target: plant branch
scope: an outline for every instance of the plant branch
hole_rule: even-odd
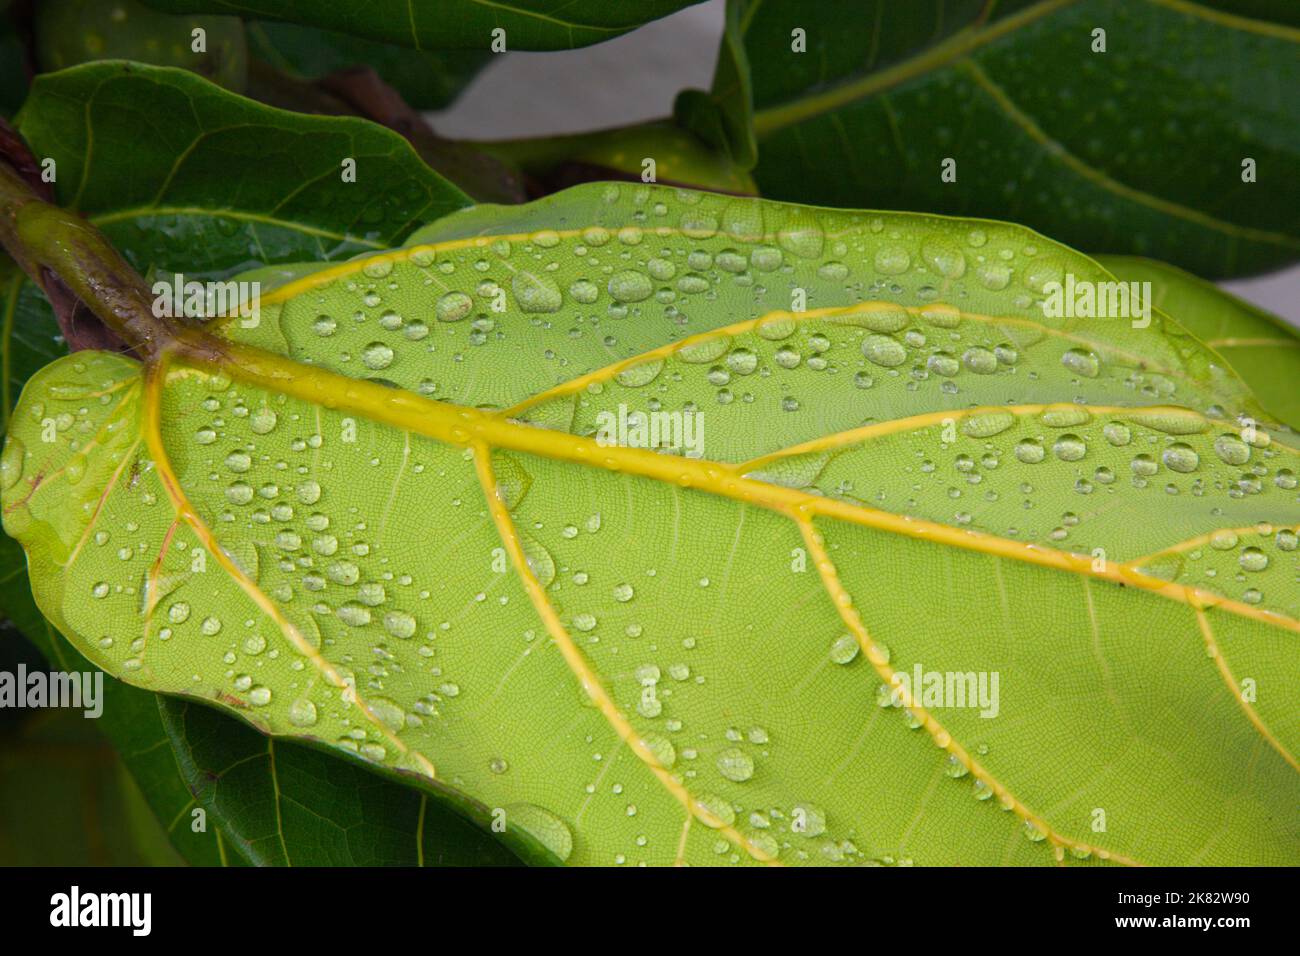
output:
[[[142,277],[128,264],[98,229],[75,214],[43,200],[28,181],[7,161],[0,161],[0,243],[25,273],[43,289],[53,304],[71,306],[66,297],[84,304],[115,336],[102,342],[76,343],[69,338],[69,346],[111,348],[118,339],[148,360],[167,344],[182,336],[183,328],[175,321],[153,315],[153,295]]]

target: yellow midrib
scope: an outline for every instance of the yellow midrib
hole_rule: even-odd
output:
[[[1107,563],[1099,570],[1089,558],[873,509],[747,478],[732,464],[667,456],[641,449],[602,446],[591,439],[529,426],[507,419],[504,414],[451,405],[315,367],[303,366],[282,356],[232,342],[222,370],[253,385],[365,417],[448,444],[469,448],[473,452],[488,506],[532,602],[562,652],[568,665],[618,734],[692,816],[704,819],[698,806],[649,753],[608,696],[563,627],[540,587],[529,588],[530,575],[509,514],[497,497],[487,454],[496,447],[670,483],[762,507],[795,518],[806,535],[815,517],[825,517],[1148,590],[1192,607],[1201,619],[1209,606],[1300,633],[1300,622],[1193,587],[1165,582],[1141,574],[1133,565]],[[1129,858],[1061,836],[969,757],[932,717],[924,722],[932,736],[1012,805],[1018,815],[1044,833],[1060,860],[1062,847],[1084,848],[1116,862],[1133,863]],[[1294,767],[1296,761],[1248,706],[1244,711],[1257,732]],[[837,577],[819,541],[813,553],[822,559],[823,583]],[[723,836],[762,859],[742,835],[722,826]],[[844,620],[865,648],[869,645],[861,621]],[[846,605],[827,584],[827,592],[843,616]]]
[[[317,366],[306,366],[285,357],[237,343],[228,343],[221,371],[246,382],[336,410],[344,410],[449,444],[467,448],[477,443],[635,475],[725,497],[777,511],[795,509],[885,531],[1093,577],[1152,592],[1194,607],[1213,607],[1300,633],[1300,621],[1198,588],[1166,582],[1139,573],[1133,568],[1108,561],[1102,570],[1095,569],[1092,558],[993,535],[875,509],[745,477],[734,464],[665,455],[645,449],[601,445],[596,440],[510,421],[505,414],[452,405],[369,381],[353,379]],[[182,357],[202,368],[212,359],[201,351]],[[1143,412],[1142,406],[1128,410],[1130,414]]]

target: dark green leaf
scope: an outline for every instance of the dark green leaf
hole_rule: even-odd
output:
[[[3,710],[0,719],[0,865],[49,866],[98,865],[173,865],[181,861],[103,732],[103,720],[88,719],[77,709]],[[29,672],[46,670],[46,664],[33,648],[13,633],[0,634],[0,670],[14,674],[20,662]]]
[[[757,160],[757,146],[753,129],[753,103],[749,66],[740,25],[747,7],[742,1],[728,5],[722,43],[710,93],[696,90],[685,90],[679,95],[674,107],[675,118],[679,124],[692,131],[705,142],[729,155],[737,165],[746,170],[751,169]]]
[[[401,786],[355,764],[336,759],[310,748],[274,740],[205,706],[160,697],[162,721],[173,741],[183,777],[208,811],[220,819],[236,850],[257,865],[405,865],[516,865],[519,859],[445,804],[455,796]],[[476,809],[460,798],[465,813]],[[479,807],[476,813],[487,823],[487,812]]]
[[[154,7],[175,12],[231,13],[250,19],[274,19],[310,25],[385,42],[398,43],[420,49],[488,49],[494,28],[505,29],[508,49],[547,50],[576,48],[609,39],[690,5],[700,0],[528,0],[524,2],[485,3],[481,0],[367,0],[363,5],[351,0],[147,0]]]
[[[402,136],[372,123],[349,117],[306,116],[268,107],[230,93],[184,70],[100,61],[38,78],[18,118],[19,129],[37,156],[56,159],[58,201],[87,215],[140,272],[185,270],[187,275],[225,274],[249,262],[279,263],[301,258],[338,259],[400,240],[418,224],[468,204],[465,196],[426,166]],[[342,162],[356,160],[356,182],[342,181]]]
[[[1156,256],[1208,277],[1262,271],[1300,256],[1300,182],[1292,173],[1300,160],[1300,125],[1295,120],[1294,90],[1300,87],[1300,30],[1273,21],[1248,19],[1181,0],[1016,0],[991,5],[979,0],[872,1],[864,4],[758,4],[742,25],[753,76],[760,161],[754,173],[764,194],[777,198],[845,206],[905,209],[1016,219],[1082,249]],[[1294,4],[1252,3],[1253,13],[1293,22]],[[1257,163],[1258,183],[1243,183],[1242,162],[1249,157]],[[791,52],[794,29],[806,30],[807,53]],[[957,182],[941,181],[941,162],[955,159]],[[1106,53],[1092,52],[1095,29],[1106,30]]]
[[[190,70],[229,89],[242,93],[247,80],[247,47],[243,24],[235,17],[172,16],[153,10],[136,0],[45,0],[37,6],[33,24],[37,60],[42,71],[53,71],[95,60],[124,59]],[[194,51],[192,33],[196,29],[204,30],[204,51]]]
[[[306,79],[315,79],[335,71],[358,66],[370,66],[411,105],[420,109],[436,109],[448,104],[477,73],[492,55],[486,50],[416,51],[406,47],[297,24],[258,21],[248,24],[248,36],[253,53],[290,75]]]

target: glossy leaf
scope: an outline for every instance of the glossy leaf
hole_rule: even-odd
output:
[[[397,784],[365,769],[304,746],[269,739],[207,707],[157,697],[166,732],[175,746],[181,774],[202,805],[221,823],[227,840],[254,865],[377,866],[452,866],[519,865],[519,858],[480,827],[444,805],[445,796]],[[520,853],[536,862],[545,862],[540,849],[515,842]]]
[[[980,0],[926,0],[909,4],[875,0],[868,3],[750,4],[740,16],[752,72],[760,160],[754,172],[764,196],[854,207],[907,208],[1021,221],[1084,250],[1154,256],[1209,278],[1262,271],[1300,258],[1300,181],[1290,174],[1300,157],[1300,137],[1290,91],[1300,85],[1300,38],[1292,2],[1264,0],[1237,16],[1237,4],[1206,5],[1176,0],[1020,0],[990,4]],[[806,31],[807,53],[792,51],[795,29]],[[1255,163],[1256,182],[1243,182],[1243,161]],[[941,177],[945,160],[955,161],[955,182]],[[1104,31],[1105,52],[1094,52],[1097,30]]]
[[[414,107],[427,110],[437,109],[447,105],[487,62],[491,55],[487,50],[422,51],[295,24],[257,21],[247,25],[250,45],[253,53],[293,76],[314,79],[342,69],[363,66],[372,68]]]
[[[398,135],[361,121],[295,116],[237,98],[180,71],[116,64],[97,64],[42,78],[23,115],[21,129],[38,154],[56,159],[61,198],[85,210],[142,272],[165,275],[181,271],[192,277],[225,276],[250,262],[342,257],[397,241],[422,218],[464,203],[465,198],[422,165]],[[123,754],[159,818],[174,826],[170,834],[190,863],[237,863],[243,856],[237,840],[216,845],[221,810],[213,809],[212,836],[193,835],[179,815],[194,808],[187,781],[180,776],[172,748],[189,746],[166,735],[155,695],[109,681],[110,708],[101,723]],[[66,350],[47,302],[11,265],[3,284],[4,421],[26,377]],[[331,161],[315,147],[296,149],[321,134],[353,148],[364,183],[367,165],[384,182],[408,184],[401,194],[390,195],[391,220],[374,214],[374,192],[357,186],[354,197],[341,182],[319,200],[294,204],[285,200],[301,190],[304,175],[321,173]],[[29,635],[38,638],[45,626],[31,600],[24,557],[15,540],[0,536],[0,613]],[[167,110],[172,130],[177,130],[182,104],[196,102],[191,141],[162,137],[140,143],[139,111]],[[177,170],[169,188],[139,202],[145,183],[135,179],[143,150],[156,150],[153,161]],[[464,828],[464,822],[435,806],[425,814],[426,860],[449,859],[438,846],[442,824]],[[282,149],[285,161],[278,169],[265,151],[239,148],[239,127]],[[359,786],[379,799],[402,805],[409,792],[382,781]],[[261,737],[224,720],[229,746],[266,746]],[[300,853],[290,832],[283,843],[295,855],[333,846],[321,837]],[[293,758],[307,768],[330,759],[309,751]],[[92,127],[96,148],[87,160],[75,130],[88,139]],[[367,820],[389,839],[399,840],[399,828]],[[499,851],[483,836],[475,860]],[[337,856],[348,849],[342,824],[335,833],[344,847],[328,850]],[[246,808],[253,820],[265,805]]]
[[[117,62],[98,62],[39,77],[16,122],[35,155],[56,159],[58,201],[84,214],[107,235],[139,271],[183,271],[193,279],[228,274],[238,265],[341,258],[401,241],[417,224],[468,204],[465,196],[427,167],[401,136],[374,124],[353,118],[302,115],[272,108],[232,94],[183,70]],[[356,182],[343,183],[343,160],[356,162]]]
[[[1154,306],[1178,317],[1183,325],[1226,359],[1237,372],[1249,382],[1265,408],[1297,431],[1300,427],[1300,332],[1278,317],[1177,268],[1148,259],[1101,255],[1097,260],[1121,280],[1151,283]]]
[[[243,23],[235,17],[168,16],[136,0],[116,0],[108,4],[95,0],[43,0],[35,10],[32,27],[38,64],[42,71],[54,71],[92,61],[114,59],[132,60],[155,65],[184,68],[238,93],[245,89],[248,71],[248,50]],[[192,30],[204,30],[204,51],[194,52]]]
[[[749,65],[745,49],[741,21],[742,4],[734,3],[727,6],[723,35],[710,93],[696,90],[686,90],[679,94],[673,107],[676,121],[732,160],[743,169],[751,170],[757,160],[757,146],[753,130],[752,97]]]
[[[308,739],[412,780],[434,779],[494,809],[572,863],[1281,863],[1295,860],[1300,719],[1290,690],[1300,678],[1295,435],[1237,422],[1269,420],[1242,384],[1174,320],[1051,318],[1043,307],[1048,282],[1110,280],[1093,261],[1015,225],[888,213],[850,213],[650,187],[591,185],[522,207],[474,207],[417,232],[402,249],[303,274],[265,297],[261,325],[221,324],[223,358],[186,346],[147,371],[129,358],[84,352],[46,368],[26,388],[4,457],[5,528],[27,547],[41,609],[96,662],[140,687],[207,700],[276,736]],[[703,459],[611,442],[601,428],[651,410],[703,428]],[[981,707],[890,684],[918,670],[985,681]]]
[[[167,277],[179,271],[189,278],[223,278],[251,264],[337,259],[400,242],[420,222],[469,203],[465,196],[427,168],[398,134],[361,120],[295,115],[242,99],[182,70],[103,61],[40,77],[16,122],[36,157],[53,159],[59,200],[86,215],[142,274]],[[0,339],[4,422],[19,387],[32,372],[66,350],[45,297],[9,264],[0,277]],[[17,584],[0,592],[0,612],[31,636],[41,627],[27,588]],[[12,540],[0,540],[0,575],[19,583],[26,571]],[[343,184],[339,164],[346,155],[358,160],[358,183]],[[383,192],[366,187],[371,180],[387,185]]]
[[[488,49],[494,29],[506,30],[507,50],[553,50],[580,47],[612,38],[700,0],[529,0],[525,3],[484,3],[480,0],[368,0],[362,12],[352,0],[147,0],[151,6],[173,12],[227,13],[253,19],[282,20],[421,49]]]

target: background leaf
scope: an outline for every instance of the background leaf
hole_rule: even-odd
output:
[[[441,50],[421,51],[312,27],[265,21],[256,21],[247,25],[249,40],[255,55],[292,75],[304,78],[317,78],[338,70],[364,65],[372,68],[401,94],[410,105],[419,109],[432,110],[447,105],[487,62],[492,54],[486,50]]]
[[[145,687],[204,698],[260,728],[363,757],[390,773],[437,778],[512,818],[568,862],[1279,863],[1294,859],[1300,720],[1287,689],[1300,680],[1294,437],[1281,431],[1239,436],[1238,413],[1265,420],[1248,390],[1174,320],[1054,318],[1042,309],[1047,282],[1110,280],[1093,262],[1018,226],[900,214],[852,213],[650,187],[586,186],[525,206],[465,209],[411,236],[406,247],[307,275],[263,299],[268,318],[255,330],[227,327],[229,359],[210,370],[179,365],[145,389],[136,362],[87,351],[41,372],[26,391],[6,456],[6,528],[28,547],[42,608],[98,663]],[[596,441],[602,412],[706,412],[705,461]],[[888,693],[890,680],[915,669],[1002,676],[999,716]],[[36,409],[67,425],[56,442],[40,442]],[[67,477],[75,437],[101,437]],[[807,310],[790,311],[792,288],[808,293]]]
[[[113,0],[112,4],[89,0],[44,0],[35,7],[32,26],[39,69],[49,72],[92,61],[118,59],[138,61],[154,65],[184,68],[235,92],[243,92],[247,81],[248,67],[247,45],[243,23],[235,17],[177,17],[158,12],[135,0]],[[192,30],[203,29],[205,52],[194,52]]]
[[[0,714],[0,866],[175,865],[181,861],[109,741],[101,734],[98,720],[86,719],[81,710],[51,709],[27,711],[6,707]],[[13,676],[21,663],[29,672],[46,669],[45,661],[19,636],[8,630],[0,634],[0,671]]]
[[[252,19],[283,20],[420,49],[487,49],[493,28],[506,29],[509,50],[549,50],[577,48],[614,37],[687,6],[699,0],[530,0],[526,3],[483,4],[477,0],[369,0],[362,15],[349,0],[147,0],[154,7],[178,13],[202,12],[232,14]]]
[[[351,118],[302,115],[279,110],[233,95],[183,70],[114,62],[98,62],[39,77],[16,122],[35,155],[56,158],[57,192],[60,202],[88,216],[143,275],[153,270],[180,271],[196,278],[230,274],[236,267],[311,259],[325,262],[401,241],[417,224],[469,203],[465,196],[427,167],[400,136],[375,124]],[[342,161],[356,160],[357,182],[341,182]]]
[[[1209,278],[1262,271],[1294,261],[1300,253],[1300,182],[1288,174],[1300,158],[1300,129],[1288,91],[1300,84],[1293,4],[1260,2],[1251,7],[1258,21],[1197,4],[1156,0],[1019,0],[991,5],[978,0],[754,5],[740,21],[751,65],[760,161],[754,172],[764,196],[852,207],[910,208],[1021,221],[1083,250],[1155,256]],[[791,52],[792,29],[806,29],[808,53]],[[1242,183],[1242,160],[1257,161],[1258,183]],[[1091,53],[1092,30],[1106,30],[1107,53]],[[940,180],[943,159],[957,160],[957,183]]]

